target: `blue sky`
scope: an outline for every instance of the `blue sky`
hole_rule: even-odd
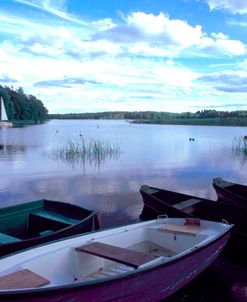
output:
[[[0,0],[0,85],[4,86],[23,87],[25,93],[34,95],[41,99],[50,113],[117,111],[141,111],[145,110],[179,112],[189,111],[193,112],[204,109],[229,110],[247,110],[247,0],[239,0],[107,0]]]

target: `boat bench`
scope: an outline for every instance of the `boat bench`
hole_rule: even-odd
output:
[[[35,211],[30,214],[35,215],[37,215],[36,216],[51,220],[60,222],[68,225],[72,225],[77,223],[80,222],[76,219],[75,219],[68,217],[56,212],[50,211],[44,210],[46,211],[41,210],[39,211]]]
[[[4,233],[0,233],[0,244],[4,244],[14,242],[22,241],[21,239],[14,237],[10,235]]]
[[[29,214],[28,225],[28,229],[30,233],[31,233],[35,236],[45,236],[52,233],[53,232],[70,226],[70,224],[66,223],[63,221],[57,219],[53,219],[39,215],[38,214],[37,216],[35,212],[33,212]]]
[[[29,288],[35,288],[43,286],[49,283],[50,283],[50,281],[43,277],[27,269],[24,269],[4,276],[0,276],[0,290],[16,289]]]
[[[159,231],[177,233],[184,234],[193,236],[197,236],[195,235],[202,230],[202,227],[200,225],[194,224],[185,224],[183,225],[169,224],[168,223],[158,228]]]
[[[90,254],[97,256],[129,266],[136,268],[143,264],[151,261],[158,258],[158,256],[154,256],[147,253],[132,250],[125,248],[115,246],[99,242],[95,242],[74,248],[78,252],[82,252]]]
[[[187,208],[191,207],[201,202],[201,200],[200,199],[190,198],[192,199],[185,200],[185,201],[174,204],[171,206],[179,210],[183,210]]]

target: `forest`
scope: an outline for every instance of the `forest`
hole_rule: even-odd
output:
[[[38,123],[46,121],[48,118],[48,110],[44,106],[41,100],[37,99],[34,95],[25,95],[23,88],[19,87],[16,91],[12,88],[6,86],[4,87],[0,85],[0,94],[3,98],[7,115],[9,120],[15,123],[19,121],[31,123]]]
[[[206,110],[202,110],[194,113],[189,112],[177,113],[166,112],[148,111],[136,111],[132,112],[124,111],[103,112],[93,113],[80,113],[58,114],[50,114],[49,117],[51,119],[120,119],[131,120],[135,123],[165,124],[172,124],[205,125],[216,125],[247,126],[247,111],[240,110],[236,111],[226,111]]]

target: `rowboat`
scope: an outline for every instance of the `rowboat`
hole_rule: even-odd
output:
[[[39,244],[81,233],[99,229],[99,224],[98,217],[96,212],[74,205],[56,201],[42,199],[35,201],[29,202],[18,205],[11,206],[0,209],[0,256],[1,256]]]
[[[222,178],[218,177],[213,179],[213,186],[216,192],[220,202],[226,203],[231,205],[236,206],[247,208],[247,186],[240,184],[235,183],[224,180]]]
[[[170,217],[197,217],[201,219],[205,219],[215,221],[219,221],[226,220],[230,223],[234,224],[234,227],[231,233],[231,237],[223,252],[225,258],[239,265],[247,267],[247,257],[246,259],[247,251],[247,209],[243,209],[211,200],[195,196],[153,187],[146,185],[144,185],[139,189],[143,199],[144,207],[140,217],[141,220],[153,219],[159,215],[166,214]]]
[[[229,238],[232,225],[222,222],[217,222],[195,219],[158,217],[158,219],[123,226],[77,236],[32,248],[0,259],[0,301],[50,302],[69,301],[77,302],[82,301],[99,302],[106,301],[158,301],[169,296],[188,283],[195,277],[207,268],[220,254]]]

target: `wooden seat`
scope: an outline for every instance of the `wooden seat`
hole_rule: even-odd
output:
[[[72,225],[78,223],[78,220],[70,217],[68,217],[54,211],[42,210],[37,210],[33,212],[30,214],[43,218],[47,219],[52,220],[63,223],[68,225]]]
[[[183,210],[189,207],[191,207],[201,202],[201,200],[199,199],[191,198],[193,199],[189,199],[182,202],[177,203],[173,205],[172,206],[177,209],[179,210]]]
[[[97,256],[111,260],[120,263],[130,266],[134,268],[138,268],[141,265],[157,258],[157,256],[153,256],[149,254],[120,247],[98,242],[94,242],[86,245],[81,246],[76,248],[76,251],[88,253]]]
[[[175,225],[177,224],[165,224],[157,230],[161,231],[168,232],[178,233],[187,234],[195,236],[195,234],[201,231],[202,229],[203,228],[199,225],[195,224]]]
[[[3,276],[0,277],[0,290],[16,289],[29,288],[35,288],[43,286],[49,283],[50,281],[27,269],[24,269],[19,271]]]

